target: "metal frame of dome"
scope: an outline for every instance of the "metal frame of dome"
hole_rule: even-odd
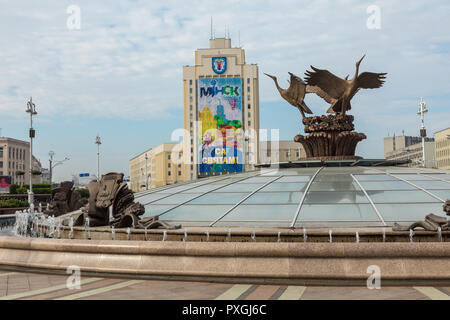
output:
[[[360,161],[322,162],[322,166],[305,166],[302,162],[283,165],[278,168],[261,168],[257,171],[204,178],[194,182],[172,185],[136,194],[136,199],[146,207],[146,216],[158,215],[162,220],[174,223],[193,226],[238,226],[292,228],[310,227],[390,227],[394,222],[407,223],[421,219],[430,212],[443,216],[442,204],[446,199],[450,199],[450,171],[432,169],[389,166],[381,166],[385,160],[366,160]],[[369,164],[364,167],[359,164]]]

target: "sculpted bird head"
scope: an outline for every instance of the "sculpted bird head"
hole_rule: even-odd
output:
[[[275,81],[277,81],[277,78],[275,76],[264,73],[266,75],[271,78]]]
[[[357,62],[356,61],[356,66],[358,69],[361,63],[365,57],[367,55],[363,54],[365,55]]]

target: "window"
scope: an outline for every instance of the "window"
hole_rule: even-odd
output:
[[[0,158],[3,158],[3,147],[0,147]]]
[[[168,171],[168,176],[171,176],[171,171]]]
[[[247,84],[250,84],[250,78],[247,78]]]
[[[168,163],[168,168],[171,168],[171,163]]]
[[[248,113],[248,117],[250,118],[251,117],[251,113],[249,111]]]
[[[248,109],[251,109],[251,104],[248,104]]]
[[[193,106],[191,104],[190,106],[190,110],[192,111],[193,110]]]
[[[3,161],[0,161],[0,168],[3,168]]]
[[[192,85],[192,80],[189,80],[189,84]]]
[[[252,125],[251,124],[251,121],[248,121],[248,126]]]
[[[181,171],[178,171],[178,176],[181,176]]]
[[[192,94],[192,88],[190,88],[190,94]]]

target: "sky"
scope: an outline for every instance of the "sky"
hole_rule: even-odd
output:
[[[425,120],[429,135],[436,131],[450,127],[450,3],[445,0],[403,1],[311,0],[305,1],[284,0],[270,1],[161,1],[117,0],[112,2],[79,0],[63,1],[14,1],[0,0],[0,136],[28,140],[29,115],[25,113],[26,104],[31,95],[36,105],[34,155],[48,168],[49,150],[55,151],[55,160],[70,159],[54,169],[54,181],[71,180],[72,175],[86,172],[95,173],[97,168],[95,137],[98,133],[102,139],[100,171],[129,173],[129,159],[150,148],[171,140],[172,131],[183,126],[182,65],[194,65],[194,50],[209,46],[211,16],[215,37],[223,37],[228,29],[233,46],[242,46],[246,51],[246,62],[258,64],[260,80],[260,127],[265,129],[278,128],[281,140],[290,140],[302,130],[300,113],[280,97],[272,82],[262,72],[277,75],[281,86],[287,86],[288,72],[303,76],[310,65],[328,70],[341,77],[354,74],[356,61],[366,54],[360,71],[387,72],[387,81],[381,89],[360,91],[353,99],[351,112],[355,117],[356,131],[364,133],[369,137],[358,145],[357,154],[369,158],[383,158],[383,138],[394,134],[419,135],[418,101],[423,97],[429,110]],[[305,101],[315,114],[323,114],[328,107],[324,101],[309,94]],[[79,20],[72,20],[78,16],[72,5],[79,9]]]

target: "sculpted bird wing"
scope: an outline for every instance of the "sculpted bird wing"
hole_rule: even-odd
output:
[[[306,75],[305,79],[307,84],[313,86],[317,86],[323,91],[330,97],[335,99],[339,99],[342,95],[347,87],[347,81],[336,76],[327,70],[322,70],[316,68],[312,66],[313,71],[308,71],[304,74]]]
[[[318,96],[322,98],[327,102],[331,104],[333,104],[337,99],[334,98],[330,96],[324,91],[320,88],[321,87],[308,85],[306,87],[306,93],[314,93],[318,95]]]
[[[286,95],[290,98],[294,100],[300,105],[302,105],[304,98],[306,85],[302,79],[295,75],[289,72],[290,76],[290,85],[288,89],[286,91]]]
[[[377,73],[365,72],[361,74],[360,74],[357,79],[357,85],[359,88],[368,89],[380,88],[383,84],[385,81],[387,73]]]

